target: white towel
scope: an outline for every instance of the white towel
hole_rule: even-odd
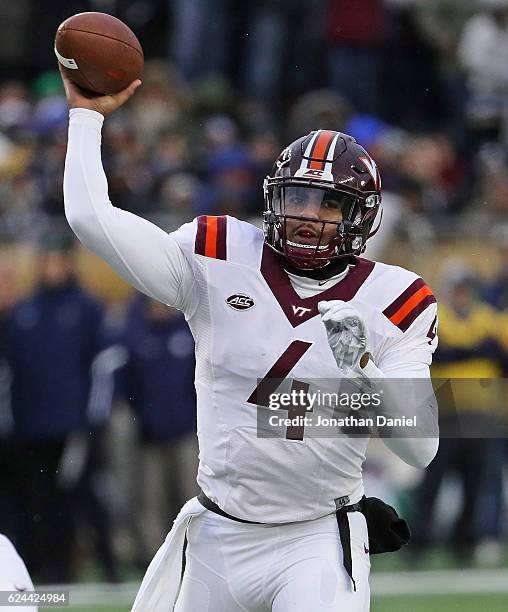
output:
[[[170,532],[152,560],[146,572],[133,605],[131,612],[173,612],[180,589],[183,549],[187,528],[192,517],[200,515],[206,510],[195,497],[188,501],[182,508],[174,522]]]

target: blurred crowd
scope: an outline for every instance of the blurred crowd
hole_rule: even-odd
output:
[[[67,108],[51,45],[57,25],[70,14],[91,9],[120,16],[138,35],[147,57],[142,86],[127,107],[106,120],[103,133],[103,160],[113,204],[154,221],[168,231],[200,214],[230,214],[260,224],[263,180],[282,147],[317,127],[352,133],[377,161],[383,178],[383,224],[366,254],[418,270],[419,262],[430,258],[440,305],[440,346],[435,359],[435,377],[497,378],[508,375],[508,6],[508,0],[102,0],[41,3],[29,0],[6,4],[0,27],[0,475],[0,531],[11,535],[37,581],[56,582],[76,579],[87,559],[97,559],[107,580],[119,580],[119,559],[128,559],[142,568],[156,548],[182,501],[195,493],[196,450],[192,338],[180,314],[140,296],[120,304],[105,303],[82,287],[70,238],[63,228],[62,178],[66,149]],[[432,509],[456,522],[448,542],[461,559],[501,563],[506,506],[502,484],[507,452],[504,438],[442,440],[440,452],[421,482],[411,482],[408,509],[415,523],[414,557],[447,535],[430,529]],[[20,293],[16,253],[27,245],[33,246],[34,281]],[[488,265],[479,270],[471,263],[469,243],[489,251]],[[483,417],[486,399],[472,397],[458,408]],[[456,484],[461,491],[459,509],[449,508],[439,500]],[[449,243],[453,259],[440,255]]]
[[[82,287],[77,275],[74,241],[70,233],[61,230],[44,234],[37,247],[35,289],[20,300],[12,300],[12,281],[6,273],[0,282],[0,464],[2,491],[0,502],[0,529],[12,538],[38,582],[71,582],[83,569],[83,557],[97,558],[107,581],[119,581],[113,523],[125,524],[134,546],[131,562],[142,568],[153,554],[183,502],[196,494],[197,453],[194,378],[194,342],[183,316],[171,308],[140,295],[131,300],[114,324],[107,321],[104,305]],[[123,443],[110,429],[114,399],[129,402],[129,426],[136,431],[129,448],[129,486],[115,498],[116,484],[112,480],[112,448]]]

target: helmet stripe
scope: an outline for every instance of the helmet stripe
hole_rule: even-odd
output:
[[[337,132],[332,141],[328,149],[327,156],[326,155],[327,162],[324,169],[326,171],[332,172],[332,163],[334,159],[335,150],[338,139],[340,135],[341,134]]]
[[[327,154],[328,148],[332,141],[335,134],[335,132],[328,130],[321,130],[309,157],[311,158],[309,168],[321,170],[324,170],[325,161]]]
[[[314,145],[321,131],[317,131],[313,136],[307,146],[303,156],[302,161],[300,168],[301,169],[305,169],[309,167],[308,164],[308,158],[312,157],[311,156],[311,153],[314,147]]]

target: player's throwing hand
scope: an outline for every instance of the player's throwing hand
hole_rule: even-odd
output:
[[[327,332],[329,344],[339,368],[356,368],[359,364],[360,360],[367,350],[367,329],[361,315],[357,309],[342,300],[319,301],[318,308]]]
[[[137,79],[132,82],[127,88],[115,94],[107,95],[99,95],[87,92],[75,84],[66,76],[64,72],[60,69],[61,74],[69,107],[70,109],[77,108],[83,108],[95,111],[105,116],[109,115],[125,103],[134,93],[141,84],[141,80]]]

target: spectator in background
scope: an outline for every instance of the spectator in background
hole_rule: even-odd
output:
[[[132,117],[132,126],[136,126],[136,135],[143,145],[151,147],[156,146],[162,135],[179,129],[182,134],[188,132],[187,112],[192,102],[192,92],[184,82],[182,76],[174,66],[164,60],[147,60],[143,72],[143,85],[139,98],[132,101],[131,110],[128,115]]]
[[[230,36],[232,12],[230,0],[173,0],[167,4],[172,23],[171,31],[168,37],[169,45],[169,56],[174,58],[179,69],[188,82],[193,82],[209,75],[222,74],[226,71],[228,64],[231,40]]]
[[[376,261],[394,240],[401,239],[410,246],[412,256],[417,258],[431,246],[435,239],[435,232],[425,212],[426,192],[435,193],[442,173],[446,170],[443,156],[436,145],[437,152],[430,155],[430,162],[426,161],[429,157],[423,146],[419,157],[418,141],[407,133],[388,125],[372,115],[356,114],[346,123],[345,132],[350,134],[362,143],[383,169],[383,183],[384,187],[382,208],[383,212],[383,220],[376,233],[367,245],[366,256]]]
[[[474,192],[470,203],[458,220],[459,232],[466,236],[491,236],[494,228],[508,223],[508,158],[507,151],[498,143],[487,143],[482,146],[473,160],[472,174],[475,178]]]
[[[428,219],[438,221],[456,205],[456,198],[460,192],[463,176],[463,169],[458,158],[456,149],[451,141],[446,135],[439,133],[434,133],[409,139],[400,163],[400,169],[406,181],[411,180],[418,182],[421,188],[421,212],[428,214]]]
[[[486,564],[498,561],[500,557],[500,539],[503,535],[502,522],[502,516],[504,492],[502,467],[508,464],[508,443],[505,437],[500,437],[490,441],[486,470],[483,483],[485,502],[479,517],[479,523],[485,525],[485,536],[478,546],[476,552],[476,556],[479,562]],[[501,225],[492,232],[492,237],[498,252],[497,275],[486,284],[484,295],[487,302],[499,312],[500,323],[497,328],[497,336],[506,353],[508,350],[508,225]],[[507,398],[508,384],[507,386],[508,366],[505,362],[503,371],[504,381],[504,390],[503,397]],[[505,411],[504,419],[505,431],[508,426],[508,419]]]
[[[189,220],[190,217],[195,217],[204,212],[203,205],[206,196],[205,191],[205,187],[201,181],[192,173],[179,173],[171,174],[160,186],[158,197],[158,208],[161,214],[160,225],[167,231],[173,231]]]
[[[460,65],[457,54],[457,49],[465,21],[470,17],[471,13],[477,6],[478,0],[426,0],[422,2],[418,0],[409,0],[414,9],[418,26],[427,41],[438,56],[436,70],[443,99],[443,115],[440,119],[439,123],[441,127],[458,145],[463,147],[468,143],[464,128],[465,116],[466,86],[464,73]]]
[[[288,43],[290,24],[290,16],[295,4],[301,5],[300,1],[283,0],[267,1],[263,0],[249,1],[249,31],[245,43],[245,64],[242,73],[244,89],[247,95],[253,97],[258,97],[263,100],[272,101],[275,94],[280,93],[285,65],[285,52]]]
[[[28,93],[26,85],[22,81],[13,80],[3,83],[0,87],[0,129],[5,133],[14,135],[19,130],[28,123],[31,115],[31,106],[28,100]]]
[[[469,94],[467,105],[468,120],[477,145],[486,141],[497,141],[501,136],[506,145],[508,141],[507,123],[508,113],[508,73],[506,69],[508,62],[508,0],[481,0],[480,11],[469,18],[464,27],[458,49],[458,57],[467,74]]]
[[[16,493],[20,522],[17,537],[17,544],[30,569],[40,582],[68,582],[75,576],[76,530],[73,515],[83,501],[78,487],[88,487],[85,499],[89,502],[89,480],[81,480],[89,476],[87,450],[87,438],[107,419],[108,399],[93,391],[94,377],[103,384],[98,356],[104,344],[101,306],[81,288],[76,278],[72,238],[67,234],[52,232],[43,238],[37,260],[37,286],[34,292],[14,306],[6,323],[5,357],[9,365],[12,377],[12,402],[16,441],[14,461],[18,486]],[[108,548],[109,544],[108,521],[106,512],[99,512],[94,526],[100,529],[100,546]],[[112,552],[109,546],[108,563],[112,566]]]
[[[267,102],[272,106],[290,98],[291,94],[303,92],[317,85],[322,77],[324,70],[319,69],[322,63],[323,48],[322,41],[324,37],[327,2],[310,2],[306,0],[248,0],[247,4],[244,45],[244,59],[241,72],[241,87],[246,96]]]
[[[382,59],[380,51],[386,39],[386,15],[382,0],[357,0],[353,2],[346,0],[330,0],[327,14],[328,36],[331,46],[328,57],[329,79],[332,88],[348,99],[359,112],[375,113],[380,111],[381,75]]]
[[[498,320],[496,312],[480,301],[477,292],[478,281],[461,261],[448,263],[439,309],[439,332],[440,344],[432,370],[433,379],[448,379],[439,394],[441,442],[436,457],[427,470],[417,492],[415,506],[417,514],[414,521],[414,536],[410,551],[417,557],[430,542],[433,510],[444,476],[457,472],[462,486],[462,505],[454,526],[451,541],[452,550],[462,561],[468,561],[485,541],[494,542],[499,549],[501,500],[499,495],[503,465],[490,460],[496,453],[497,441],[493,433],[502,431],[498,422],[500,394],[499,379],[508,358],[496,339]],[[485,379],[485,384],[480,384],[480,379]],[[487,509],[486,503],[494,504]]]
[[[106,130],[105,138],[107,149],[107,154],[105,162],[110,174],[110,195],[122,208],[131,212],[146,214],[153,211],[154,205],[153,191],[154,187],[154,179],[153,172],[147,152],[147,148],[139,138],[129,117],[121,117]]]
[[[437,71],[438,64],[441,60],[422,30],[418,17],[415,0],[384,0],[384,4],[391,9],[386,11],[386,40],[383,51],[383,65],[380,77],[382,84],[382,93],[378,92],[379,101],[383,118],[389,122],[404,128],[418,131],[443,128],[442,121],[445,111],[442,93]]]
[[[13,463],[14,449],[14,442],[13,438],[14,426],[11,403],[11,372],[7,362],[5,352],[8,316],[14,301],[14,291],[12,274],[6,265],[0,264],[0,471],[2,482],[2,493],[0,497],[0,523],[3,532],[12,537],[16,532],[16,515],[14,504],[17,484],[16,480],[15,467]]]
[[[151,556],[163,540],[182,503],[198,493],[196,481],[198,461],[198,451],[196,433],[196,399],[194,385],[194,341],[184,318],[179,312],[163,304],[140,295],[132,302],[122,337],[128,355],[122,378],[124,391],[133,409],[140,440],[140,472],[136,480],[136,513],[140,521],[140,529],[146,549],[143,554]]]
[[[164,180],[167,176],[178,172],[182,172],[189,168],[191,161],[191,156],[187,140],[182,133],[169,131],[160,133],[158,141],[153,151],[151,160],[152,168],[155,178]]]
[[[489,281],[485,289],[485,299],[491,306],[500,311],[503,311],[508,314],[508,224],[497,227],[492,233],[492,237],[498,252],[498,258],[497,273],[495,277]]]
[[[260,192],[259,188],[270,171],[272,161],[281,149],[278,138],[273,130],[266,128],[253,133],[248,144],[248,152],[252,175],[251,180],[253,187],[251,191],[249,205],[248,213],[253,215],[253,221],[260,222],[259,211],[259,204]]]
[[[7,322],[10,311],[15,301],[15,295],[13,274],[8,266],[2,262],[0,262],[0,356],[2,355],[6,340]]]
[[[330,89],[320,89],[311,91],[298,98],[292,107],[288,116],[284,140],[290,141],[296,139],[303,133],[308,133],[317,129],[343,130],[353,111],[351,106],[346,97]]]
[[[229,214],[243,218],[252,205],[253,198],[255,193],[257,206],[259,206],[259,186],[254,185],[254,168],[247,149],[239,138],[237,125],[227,116],[213,116],[204,124],[204,150],[203,154],[206,170],[208,201],[203,201],[203,208],[214,211],[218,214]]]

